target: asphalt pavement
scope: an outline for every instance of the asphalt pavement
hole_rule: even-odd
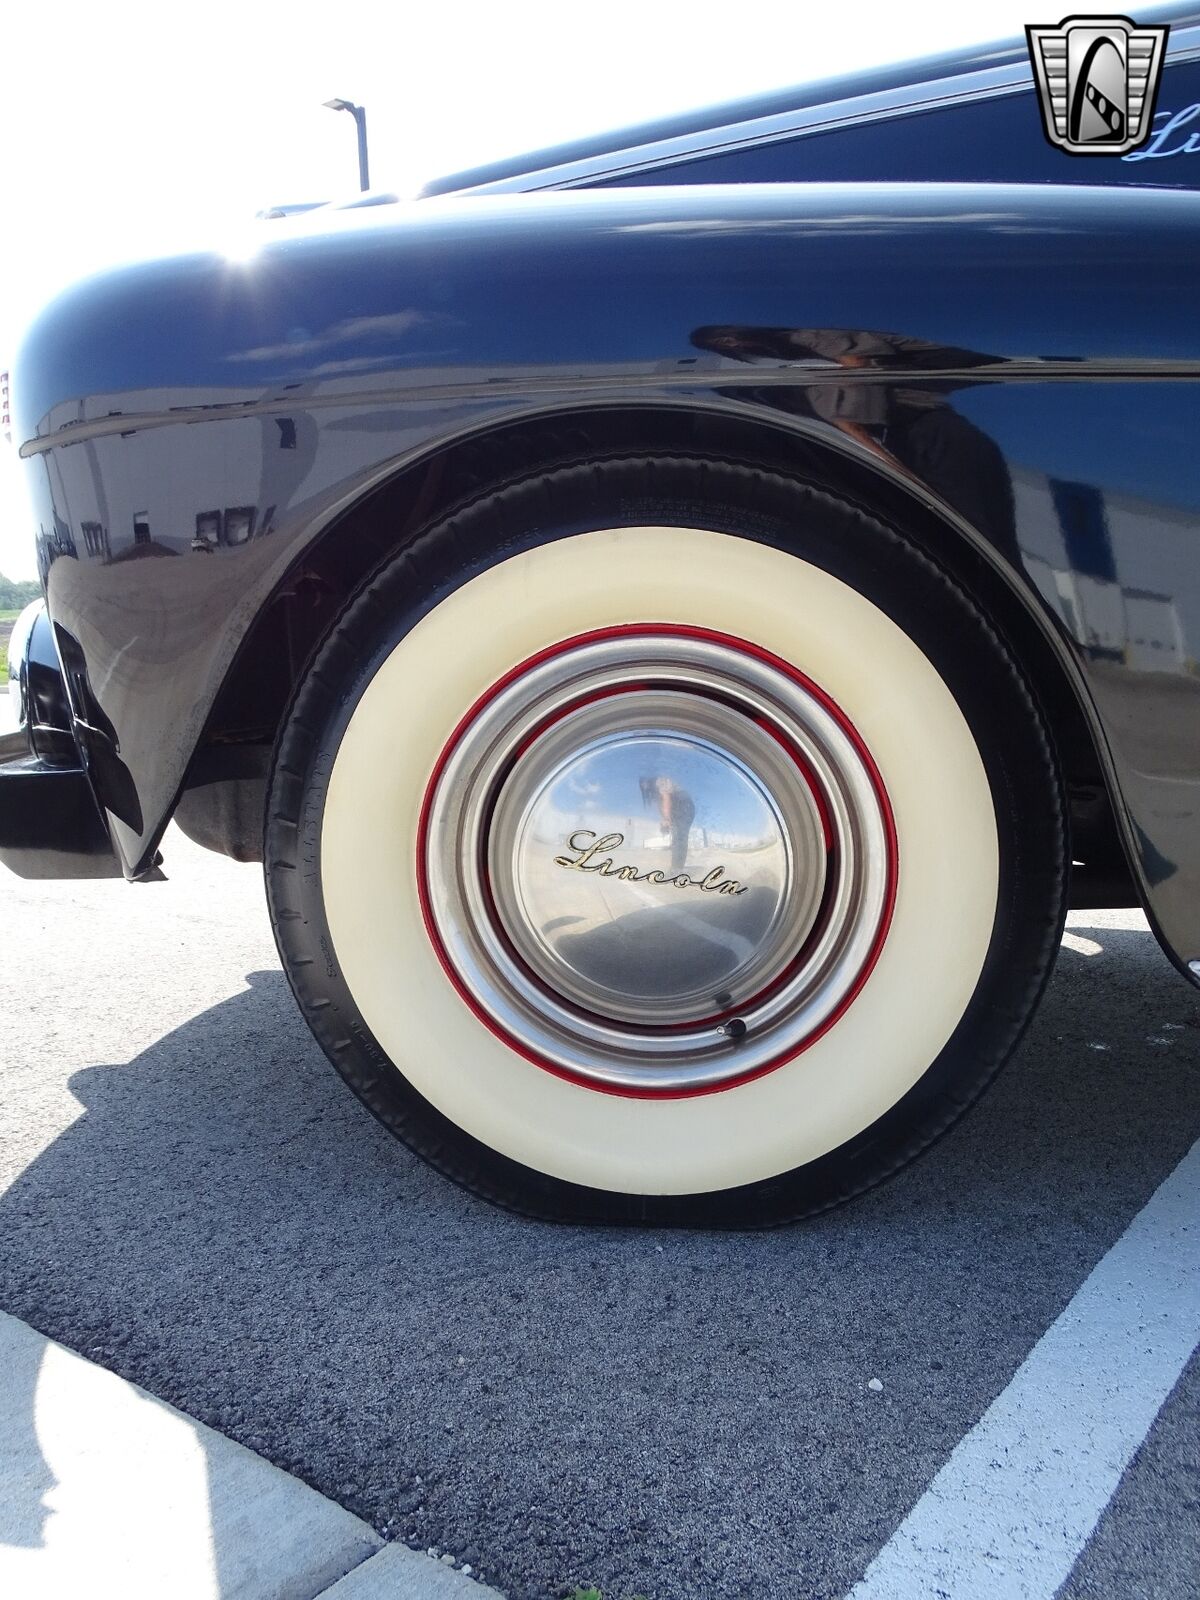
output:
[[[758,1236],[576,1229],[527,1222],[475,1201],[423,1166],[373,1122],[311,1042],[277,966],[257,870],[209,855],[169,833],[163,884],[0,884],[4,1045],[0,1057],[0,1307],[301,1478],[389,1538],[451,1555],[516,1600],[547,1600],[592,1583],[610,1600],[840,1599],[853,1588],[1092,1273],[1200,1137],[1200,998],[1167,963],[1136,913],[1075,915],[1050,993],[1020,1052],[981,1105],[914,1168],[855,1204],[805,1225]],[[1168,1600],[1200,1594],[1200,1363],[1194,1355],[1137,1451],[1061,1592],[1070,1600]]]

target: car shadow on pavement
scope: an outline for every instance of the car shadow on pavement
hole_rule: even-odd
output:
[[[914,1168],[857,1202],[798,1227],[754,1235],[553,1227],[501,1213],[456,1188],[397,1145],[356,1101],[309,1039],[279,971],[251,973],[246,990],[174,1030],[128,1064],[87,1067],[70,1081],[83,1113],[0,1197],[0,1305],[317,1486],[392,1537],[454,1553],[514,1597],[543,1600],[578,1582],[661,1600],[759,1593],[843,1594],[1089,1271],[1200,1132],[1200,1006],[1146,932],[1078,923],[1031,1034],[986,1100]],[[39,1485],[29,1504],[4,1508],[0,1540],[37,1537]]]

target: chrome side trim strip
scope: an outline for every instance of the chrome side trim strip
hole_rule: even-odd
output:
[[[624,173],[640,173],[687,160],[723,154],[752,145],[774,143],[798,135],[830,131],[880,119],[949,107],[975,98],[991,98],[1034,89],[1032,70],[1028,60],[916,84],[826,103],[679,136],[447,192],[457,196],[487,195],[573,187]],[[1200,56],[1200,26],[1192,26],[1170,34],[1167,66]]]

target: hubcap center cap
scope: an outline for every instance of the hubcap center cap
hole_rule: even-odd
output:
[[[679,1026],[734,1010],[787,961],[817,911],[810,888],[824,879],[824,858],[814,813],[802,791],[783,809],[747,758],[759,755],[771,769],[780,765],[768,739],[750,726],[741,729],[740,754],[709,739],[674,732],[681,722],[706,718],[717,736],[722,721],[745,720],[724,706],[686,706],[692,696],[632,693],[575,714],[525,752],[499,797],[492,824],[492,878],[501,922],[523,960],[544,983],[587,1011],[626,1021]],[[623,731],[588,733],[586,724],[613,720],[616,715],[627,725]],[[670,717],[669,729],[653,727],[654,714]],[[573,748],[556,761],[565,739]]]

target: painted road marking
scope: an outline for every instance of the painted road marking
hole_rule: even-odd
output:
[[[495,1592],[413,1550],[383,1544],[370,1526],[297,1479],[132,1384],[60,1346],[11,1316],[0,1313],[0,1594],[15,1597],[83,1595],[124,1600],[308,1600],[331,1593],[338,1600],[409,1600],[494,1600]]]
[[[1050,1600],[1066,1578],[1200,1339],[1200,1147],[1197,1143],[1099,1263],[975,1427],[968,1433],[849,1595],[849,1600]]]

